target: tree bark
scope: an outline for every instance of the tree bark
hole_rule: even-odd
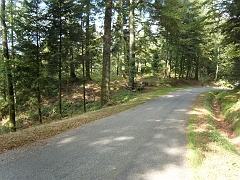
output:
[[[196,61],[195,59],[196,63],[195,70],[195,75],[194,79],[197,80],[199,80],[199,57],[196,57]]]
[[[40,73],[41,71],[40,66],[41,68],[40,52],[40,33],[39,35],[40,30],[38,24],[37,26],[37,33],[36,37],[37,43],[37,52],[36,56],[37,66],[37,94],[38,110],[38,118],[41,125],[42,123],[42,117],[41,100],[41,88],[40,79],[41,73]],[[36,9],[37,17],[38,20],[38,11],[39,13],[38,5],[37,3],[40,3],[38,2],[34,2],[36,3]]]
[[[214,81],[217,81],[218,77],[219,68],[220,54],[220,48],[218,45],[217,52],[217,63],[216,68]]]
[[[126,78],[126,73],[125,69],[126,71],[125,65],[127,61],[127,56],[128,52],[126,46],[125,36],[124,31],[124,15],[123,4],[123,0],[120,0],[120,5],[121,9],[119,13],[120,17],[121,31],[121,59],[120,63],[122,76],[125,80]]]
[[[86,28],[86,56],[87,58],[85,62],[86,66],[86,80],[91,80],[90,73],[90,54],[89,50],[90,46],[89,48],[90,34],[89,28],[90,24],[90,0],[88,0],[87,3],[87,13]]]
[[[135,41],[134,24],[134,8],[135,10],[134,4],[134,0],[130,0],[130,5],[129,22],[129,32],[130,30],[129,39],[129,86],[133,88],[134,88],[134,84],[135,70]]]
[[[70,50],[71,57],[70,62],[70,78],[71,80],[75,80],[76,78],[75,67],[74,62],[74,58],[73,47],[71,47]]]
[[[110,56],[111,38],[111,32],[112,6],[112,0],[106,0],[105,11],[104,26],[103,49],[103,61],[102,74],[101,93],[101,106],[104,106],[110,99]]]
[[[60,8],[59,17],[59,65],[58,69],[59,83],[59,110],[60,118],[62,118],[62,15],[61,11],[62,7],[62,3],[60,1],[59,4],[59,10]]]

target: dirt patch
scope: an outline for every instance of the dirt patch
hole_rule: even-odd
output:
[[[225,118],[223,114],[221,114],[221,107],[219,103],[215,100],[214,102],[213,100],[213,108],[215,116],[214,120],[215,120],[217,130],[236,147],[239,152],[240,152],[240,136],[237,135],[234,131],[231,124],[229,122],[225,121]]]

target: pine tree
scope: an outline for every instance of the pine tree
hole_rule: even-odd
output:
[[[103,49],[103,59],[102,74],[101,93],[101,106],[104,106],[110,99],[110,56],[111,50],[110,52],[111,44],[111,28],[112,10],[112,0],[106,0],[105,3],[105,9],[104,26]]]
[[[12,66],[9,55],[8,45],[7,36],[7,28],[6,21],[5,16],[6,18],[5,4],[5,0],[1,0],[1,8],[0,6],[1,14],[1,22],[2,36],[3,54],[3,60],[5,64],[5,68],[7,80],[7,89],[8,93],[7,100],[8,98],[9,116],[9,128],[11,132],[16,132],[15,107],[14,87],[13,85]]]
[[[229,18],[225,24],[223,26],[222,31],[225,36],[224,35],[225,38],[223,42],[224,45],[229,45],[231,48],[229,56],[230,58],[231,56],[230,60],[233,64],[232,70],[230,71],[229,75],[229,80],[234,81],[239,81],[240,79],[240,27],[240,3],[238,0],[235,0],[231,1],[223,1],[222,5],[225,7],[226,7],[226,13],[228,13],[229,17]]]

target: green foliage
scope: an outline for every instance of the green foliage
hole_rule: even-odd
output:
[[[123,89],[119,91],[111,96],[111,102],[116,103],[124,103],[129,101],[129,100],[134,98],[135,96],[136,98],[136,93]]]
[[[0,126],[0,135],[7,134],[5,133],[10,133],[10,131],[8,123],[6,123]]]
[[[239,80],[240,74],[240,27],[239,29],[240,23],[240,15],[239,11],[240,7],[240,2],[237,0],[234,0],[230,1],[223,1],[222,4],[225,8],[225,14],[226,12],[229,16],[229,17],[226,22],[222,25],[222,31],[225,36],[224,41],[223,39],[223,44],[231,47],[231,51],[228,52],[229,59],[232,63],[232,67],[230,72],[227,74],[231,77],[228,78],[234,81],[235,81]]]

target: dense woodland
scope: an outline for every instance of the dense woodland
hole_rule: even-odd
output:
[[[0,118],[9,120],[5,126],[11,131],[16,131],[16,121],[26,118],[42,123],[44,117],[51,112],[60,118],[65,116],[65,109],[69,106],[74,106],[76,111],[86,107],[84,97],[77,105],[64,99],[65,92],[70,91],[73,84],[83,85],[84,90],[87,83],[91,81],[96,77],[101,77],[101,101],[100,106],[104,106],[111,98],[110,88],[111,76],[116,75],[127,79],[128,87],[133,89],[135,85],[135,78],[140,75],[153,73],[162,78],[190,79],[215,81],[223,80],[233,84],[240,80],[240,0],[234,0],[107,0],[103,1],[97,0],[1,0],[1,33],[0,86]]]

